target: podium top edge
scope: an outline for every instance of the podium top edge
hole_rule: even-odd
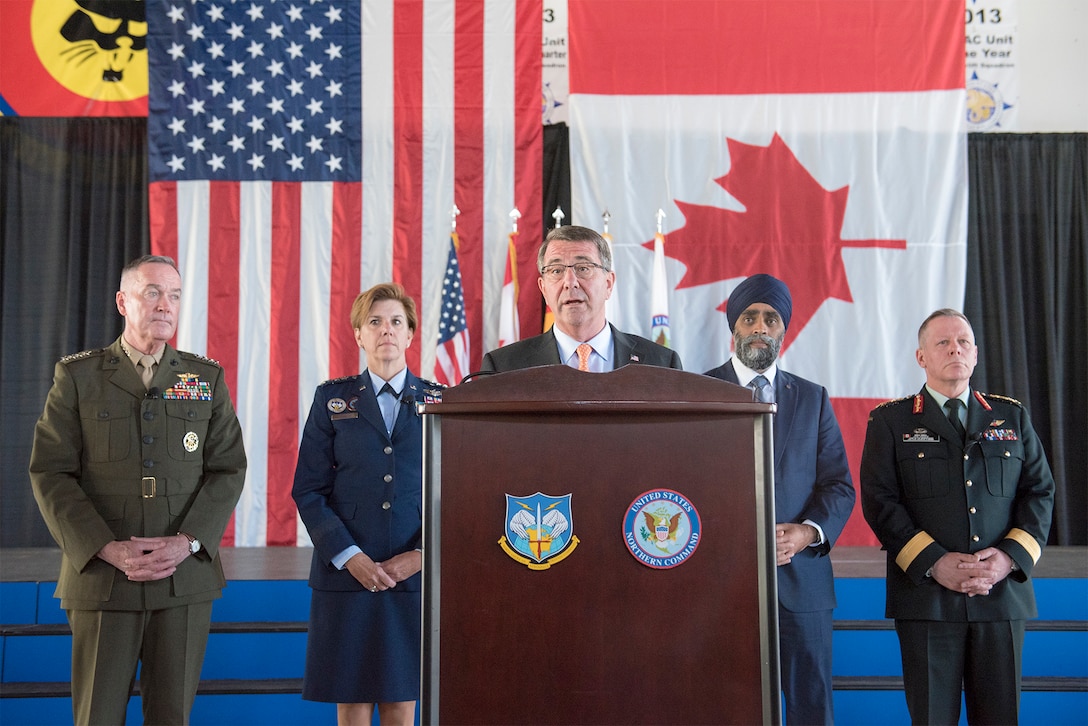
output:
[[[705,401],[658,401],[624,400],[619,401],[534,399],[505,401],[499,400],[456,403],[446,402],[419,404],[420,411],[426,415],[491,414],[513,414],[530,413],[542,415],[555,414],[567,415],[609,413],[694,415],[701,414],[728,415],[749,415],[772,414],[777,410],[776,404],[751,402],[744,403]]]
[[[566,365],[556,364],[496,373],[486,371],[456,386],[444,389],[440,406],[446,411],[449,404],[526,402],[586,405],[606,403],[645,406],[650,403],[671,405],[707,403],[753,404],[760,407],[751,411],[765,412],[767,404],[754,403],[750,389],[701,374],[643,364],[630,364],[606,373],[590,373],[579,371]]]

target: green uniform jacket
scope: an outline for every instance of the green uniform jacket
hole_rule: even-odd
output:
[[[220,366],[212,360],[166,347],[149,391],[120,346],[120,338],[109,347],[68,356],[57,363],[44,410],[36,426],[30,465],[31,482],[42,516],[63,554],[56,592],[64,609],[115,610],[152,610],[217,599],[225,582],[217,548],[244,484],[246,460],[241,431]],[[108,542],[136,536],[154,537],[176,535],[180,530],[200,540],[203,550],[183,560],[172,577],[150,583],[131,583],[123,573],[94,555]]]
[[[1047,541],[1051,522],[1055,485],[1042,446],[1022,405],[1014,399],[972,392],[966,418],[967,442],[961,446],[952,424],[925,388],[917,395],[883,404],[870,413],[860,473],[863,515],[888,553],[886,615],[891,618],[963,622],[1026,619],[1038,615],[1030,575]],[[925,573],[947,552],[972,553],[990,547],[1002,549],[1019,567],[984,596],[971,597],[944,588]]]

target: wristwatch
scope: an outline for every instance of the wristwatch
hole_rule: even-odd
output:
[[[195,554],[200,551],[201,547],[199,540],[184,532],[179,531],[178,534],[184,536],[188,541],[190,554]]]

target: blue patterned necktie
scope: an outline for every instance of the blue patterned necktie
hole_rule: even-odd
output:
[[[748,385],[754,392],[755,398],[758,402],[769,403],[774,402],[773,390],[769,382],[765,376],[761,375],[757,375]]]

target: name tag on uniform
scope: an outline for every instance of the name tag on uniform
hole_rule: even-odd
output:
[[[915,428],[912,432],[902,434],[903,443],[935,443],[941,440],[939,436],[931,433],[928,429],[922,428]]]

